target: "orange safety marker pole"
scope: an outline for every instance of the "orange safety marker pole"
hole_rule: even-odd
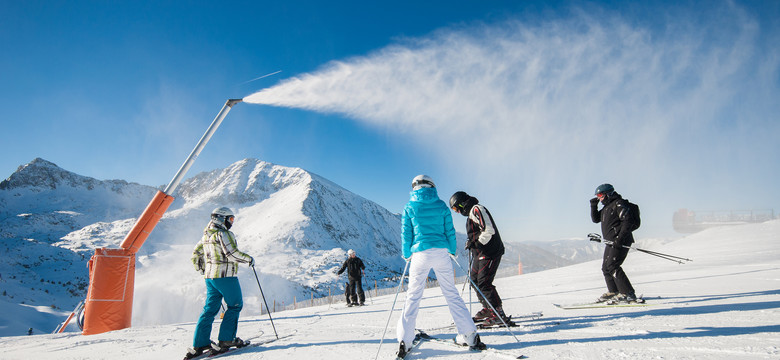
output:
[[[84,312],[84,324],[82,334],[89,335],[131,327],[135,266],[135,256],[174,199],[171,195],[232,107],[243,100],[239,99],[229,99],[218,114],[179,170],[164,191],[158,191],[121,244],[119,249],[98,248],[88,263],[90,280]]]

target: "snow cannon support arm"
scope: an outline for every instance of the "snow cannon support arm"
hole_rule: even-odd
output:
[[[174,199],[173,197],[166,194],[159,190],[123,241],[120,246],[123,249],[133,253],[137,253]]]
[[[174,199],[171,195],[183,178],[193,163],[219,126],[233,105],[242,102],[242,99],[228,99],[222,108],[207,130],[164,191],[159,191],[152,200],[136,223],[133,228],[123,241],[120,247],[133,253],[138,251],[150,234]]]
[[[158,191],[150,203],[139,218],[133,228],[123,241],[120,249],[98,248],[89,262],[90,276],[88,292],[85,302],[83,335],[90,335],[131,327],[135,265],[135,255],[148,237],[174,199],[171,195],[203,148],[214,133],[233,105],[243,101],[242,99],[228,99],[219,113],[182,166],[164,191]]]

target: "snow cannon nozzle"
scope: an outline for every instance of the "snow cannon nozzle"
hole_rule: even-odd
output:
[[[232,107],[234,105],[238,103],[243,102],[243,99],[230,99],[228,100],[227,100],[226,104],[228,107]]]

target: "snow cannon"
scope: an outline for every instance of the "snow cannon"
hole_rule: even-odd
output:
[[[122,242],[119,248],[97,248],[88,263],[89,275],[89,285],[84,308],[84,321],[82,334],[89,335],[131,327],[135,268],[135,256],[160,220],[174,199],[173,193],[200,153],[232,107],[244,99],[228,99],[207,130],[171,181],[163,191],[158,191]]]

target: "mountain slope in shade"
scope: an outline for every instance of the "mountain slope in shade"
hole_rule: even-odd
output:
[[[0,248],[3,254],[0,258],[0,278],[3,300],[13,303],[49,307],[53,311],[70,309],[85,296],[88,279],[86,265],[87,255],[57,245],[60,241],[74,231],[78,231],[99,221],[115,221],[136,216],[156,190],[151,187],[118,180],[102,181],[68,172],[45,160],[37,158],[31,162],[18,168],[16,172],[0,183],[0,217],[2,224],[0,231]]]

